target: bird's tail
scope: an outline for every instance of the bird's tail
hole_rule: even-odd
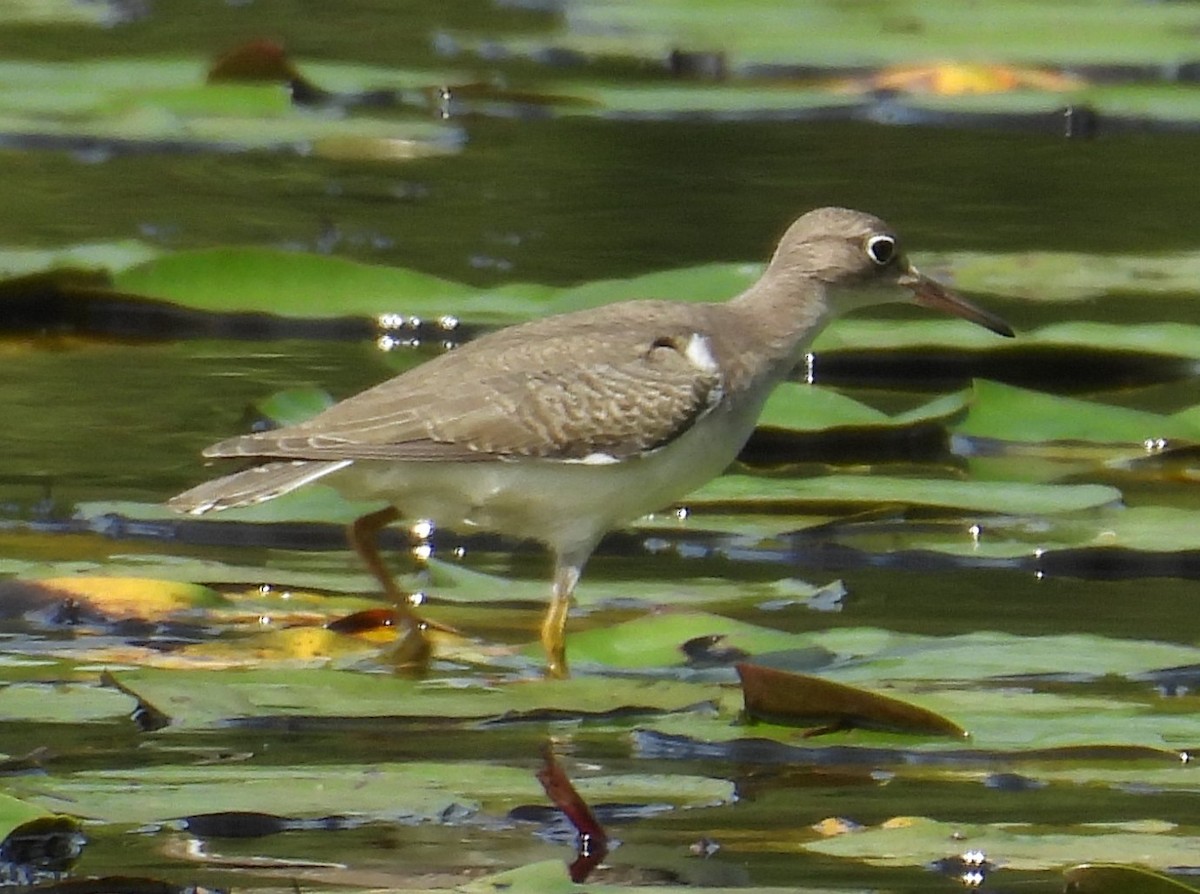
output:
[[[172,510],[193,515],[200,515],[206,512],[255,504],[272,499],[350,465],[351,460],[315,461],[307,460],[269,462],[200,484],[170,499],[167,504]]]

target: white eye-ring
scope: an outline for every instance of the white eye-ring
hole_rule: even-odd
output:
[[[896,250],[896,241],[893,236],[883,235],[873,235],[866,241],[866,253],[877,266],[885,266],[891,262],[895,256]]]

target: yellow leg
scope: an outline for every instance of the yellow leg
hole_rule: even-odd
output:
[[[541,626],[541,641],[547,657],[546,675],[556,678],[568,678],[569,672],[566,655],[565,628],[574,589],[579,579],[582,569],[580,565],[567,564],[560,561],[556,566],[551,600]]]
[[[392,602],[397,615],[401,637],[393,656],[401,663],[427,663],[430,652],[430,644],[426,635],[427,622],[413,609],[408,594],[398,587],[379,554],[377,539],[380,530],[401,517],[396,507],[389,507],[358,518],[348,528],[348,541],[366,566],[379,582],[384,592]]]

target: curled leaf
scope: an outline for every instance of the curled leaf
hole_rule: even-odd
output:
[[[932,711],[895,699],[819,678],[740,662],[735,666],[741,682],[747,717],[776,723],[800,725],[824,724],[836,729],[862,728],[920,734],[965,737],[967,732],[950,720]]]
[[[1064,872],[1064,890],[1073,894],[1122,894],[1136,890],[1140,894],[1183,894],[1187,892],[1196,892],[1198,889],[1161,874],[1133,866],[1114,864],[1095,863],[1078,865]]]

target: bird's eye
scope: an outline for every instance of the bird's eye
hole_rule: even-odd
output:
[[[885,266],[893,260],[896,252],[896,242],[893,237],[886,235],[876,235],[869,238],[866,243],[866,252],[874,263],[879,266]]]

